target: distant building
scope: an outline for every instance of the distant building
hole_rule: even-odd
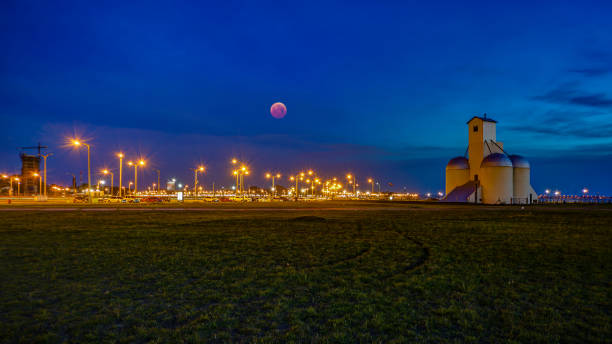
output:
[[[176,179],[173,178],[173,179],[168,180],[166,183],[166,190],[170,192],[172,192],[176,190]]]
[[[22,163],[21,174],[20,178],[21,188],[21,192],[24,194],[37,194],[39,187],[39,182],[38,177],[34,176],[34,172],[40,175],[40,161],[41,159],[39,155],[32,155],[21,153],[20,156]]]
[[[446,166],[446,194],[445,201],[458,202],[466,202],[492,204],[528,204],[537,199],[537,195],[530,184],[530,165],[528,161],[519,155],[509,155],[503,148],[503,143],[496,140],[496,121],[490,118],[486,118],[486,113],[483,117],[475,116],[467,122],[468,128],[468,141],[467,158],[463,156],[452,158]]]

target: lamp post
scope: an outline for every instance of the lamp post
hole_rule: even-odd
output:
[[[314,193],[314,181],[315,177],[314,176],[314,172],[311,170],[310,169],[307,173],[309,177],[309,179],[307,179],[307,183],[310,183],[310,187],[311,195],[315,194]]]
[[[304,179],[304,175],[306,175],[302,172],[294,176],[291,176],[290,179],[291,181],[295,181],[295,201],[298,201],[299,199],[299,195],[300,191],[298,187],[299,187],[299,183],[300,179],[302,182]]]
[[[91,189],[91,168],[90,161],[91,163],[90,154],[90,145],[84,142],[80,142],[79,140],[73,140],[72,142],[74,146],[80,147],[78,146],[83,145],[87,147],[88,165],[88,192],[89,196],[88,199],[90,204],[93,203]]]
[[[111,176],[110,193],[112,197],[113,192],[114,180],[114,174],[110,171],[106,169],[101,172],[106,175],[106,174],[110,174]]]
[[[244,167],[242,167],[239,171],[239,177],[240,193],[243,197],[244,199],[244,192],[243,183],[244,179],[243,177],[244,171]]]
[[[234,170],[232,174],[236,176],[235,195],[236,196],[238,195],[239,185],[239,172],[236,170]]]
[[[10,178],[10,186],[8,194],[10,197],[12,193],[12,175]],[[7,175],[2,175],[2,178],[6,179],[10,177]]]
[[[369,178],[368,181],[369,184],[370,182],[372,189],[372,196],[374,193],[374,182],[372,178]]]
[[[40,155],[43,157],[44,175],[44,196],[46,200],[47,194],[47,158],[52,155],[53,155],[53,153],[49,153],[45,155]]]
[[[99,192],[100,190],[99,186],[101,183],[102,187],[102,190],[104,193],[106,181],[104,180],[99,180],[98,183],[97,191]]]
[[[236,177],[236,188],[235,192],[237,197],[238,191],[240,188],[239,184],[240,180],[240,174],[238,170],[234,170],[233,173]],[[237,159],[233,158],[231,161],[232,165],[234,165],[238,164],[238,163]]]
[[[233,170],[233,174],[235,175],[237,179],[236,186],[237,190],[239,189],[244,199],[244,176],[250,174],[248,167],[243,164],[242,164],[240,168]],[[230,160],[233,165],[237,165],[239,163],[237,159],[233,158],[235,159]]]
[[[352,184],[353,186],[353,194],[355,197],[356,193],[356,183],[357,183],[356,179],[357,178],[350,174],[347,174],[347,178],[349,182],[349,184]]]
[[[237,178],[236,187],[244,197],[244,177],[245,175],[249,175],[250,172],[247,167],[243,164],[241,164],[241,167],[233,171],[233,173],[236,177]],[[240,163],[235,158],[231,160],[232,165],[236,165]]]
[[[20,180],[17,178],[12,177],[14,176],[3,175],[2,178],[9,179],[10,186],[8,195],[11,196],[13,195],[13,180]]]
[[[131,185],[133,185],[133,182],[130,181],[128,185],[128,193],[131,193]]]
[[[297,194],[298,182],[296,177],[292,176],[291,175],[289,179],[293,182],[295,179],[295,189],[296,195],[295,199],[297,202]]]
[[[270,179],[271,177],[272,183],[272,197],[276,196],[275,195],[275,178],[280,178],[282,174],[278,173],[275,175],[269,174],[271,173],[266,173],[266,179]]]
[[[241,193],[243,196],[244,199],[244,177],[245,173],[248,174],[248,172],[246,168],[247,167],[243,165],[240,169],[239,171],[240,175],[240,187]]]
[[[198,191],[197,188],[198,181],[197,176],[198,178],[198,172],[204,172],[205,170],[204,166],[199,166],[198,168],[192,169],[194,172],[194,193],[196,200],[197,198]]]
[[[41,175],[38,173],[34,172],[32,175],[35,177],[38,177],[39,181],[38,197],[42,196],[41,195],[42,183]]]
[[[134,194],[138,193],[137,192],[137,184],[138,178],[137,180],[138,175],[137,171],[138,169],[138,165],[143,166],[145,165],[145,161],[141,159],[136,163],[129,161],[128,164],[129,166],[133,166],[135,169],[135,173],[134,190]]]
[[[123,196],[122,195],[122,160],[124,156],[121,152],[117,154],[117,156],[119,159],[119,197]]]

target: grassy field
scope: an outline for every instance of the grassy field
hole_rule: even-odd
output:
[[[0,342],[21,342],[300,342],[610,342],[612,331],[612,207],[577,207],[543,208],[451,206],[394,204],[392,209],[351,210],[299,209],[279,211],[211,211],[139,211],[0,212]],[[332,207],[355,207],[344,203]]]

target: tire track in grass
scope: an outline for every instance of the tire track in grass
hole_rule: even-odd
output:
[[[371,253],[372,249],[372,244],[368,243],[367,247],[359,251],[354,254],[347,257],[342,258],[328,262],[316,264],[308,265],[299,269],[305,269],[303,270],[318,268],[331,267],[348,262],[359,259],[367,254]],[[357,229],[360,234],[363,229],[362,224],[358,223]],[[329,224],[326,225],[329,231]]]
[[[414,271],[420,268],[425,265],[430,258],[430,251],[429,247],[425,246],[422,242],[415,238],[404,234],[398,231],[397,230],[397,226],[395,223],[392,224],[393,232],[397,234],[404,239],[413,243],[422,249],[422,253],[417,259],[417,260],[411,263],[399,270],[391,273],[382,277],[381,280],[387,280],[392,278],[401,274],[406,274],[410,272]]]

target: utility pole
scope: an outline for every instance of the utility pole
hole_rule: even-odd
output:
[[[45,155],[41,155],[42,158],[43,156],[44,175],[44,186],[43,184],[44,190],[44,197],[46,201],[47,195],[47,158],[52,155],[53,155],[53,153],[49,153]]]
[[[119,193],[119,197],[122,197],[122,160],[124,156],[123,153],[119,153],[118,152],[117,157],[119,157]]]

